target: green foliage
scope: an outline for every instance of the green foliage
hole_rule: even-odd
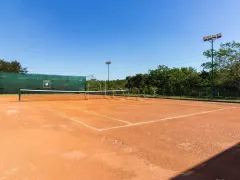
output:
[[[211,69],[212,67],[211,62],[202,63],[203,71],[199,72],[195,69],[191,67],[174,68],[170,68],[163,65],[159,65],[155,70],[150,70],[149,74],[137,74],[134,76],[130,76],[126,78],[126,88],[131,89],[135,92],[137,88],[139,92],[145,94],[146,92],[149,94],[155,92],[159,95],[186,96],[202,97],[206,97],[210,96],[211,76]],[[233,42],[221,44],[220,49],[214,52],[215,59],[213,67],[214,67],[214,81],[216,88],[215,95],[224,97],[229,96],[240,97],[240,43]],[[208,50],[203,53],[206,58],[211,58],[211,50]]]
[[[109,86],[108,88],[108,83],[107,81],[103,81],[94,79],[95,80],[88,80],[86,84],[86,90],[95,91],[104,91],[105,89],[112,90],[122,90],[126,89],[126,80],[113,80],[109,81]]]
[[[13,61],[9,62],[2,59],[0,59],[0,72],[8,72],[19,73],[26,74],[28,72],[27,69],[28,68],[23,68],[20,63],[21,62],[15,61]]]
[[[223,68],[228,69],[235,64],[240,62],[240,43],[236,43],[235,41],[231,42],[230,42],[223,44],[220,45],[220,49],[216,51],[214,51],[214,65],[215,69],[219,69],[218,70]],[[205,69],[210,69],[211,67],[211,62],[205,62],[207,63],[203,63],[202,66]],[[211,58],[211,50],[208,50],[203,53],[203,55],[207,58]]]
[[[151,70],[149,74],[138,74],[135,76],[126,78],[127,82],[127,83],[126,87],[130,89],[134,88],[138,88],[141,91],[146,93],[146,92],[150,93],[157,92],[160,94],[174,94],[178,91],[178,95],[181,95],[187,87],[188,88],[194,87],[201,84],[201,79],[198,72],[194,69],[190,67],[188,68],[173,68],[171,69],[166,66],[160,65],[157,69],[153,70]]]
[[[104,90],[105,85],[103,81],[98,81],[94,79],[95,80],[88,80],[86,83],[86,88],[87,92],[88,90],[95,91],[100,91]]]
[[[126,80],[111,80],[109,83],[109,88],[107,89],[118,90],[123,90],[127,88],[125,88],[126,84]],[[106,83],[107,85],[107,82]]]
[[[238,63],[234,63],[230,68],[229,73],[229,78],[232,80],[240,81],[240,62],[236,62]]]
[[[135,74],[137,75],[130,77],[132,76],[129,76],[125,79],[130,83],[126,84],[126,87],[130,89],[131,87],[140,88],[145,88],[143,87],[147,86],[148,82],[148,75],[146,74]]]

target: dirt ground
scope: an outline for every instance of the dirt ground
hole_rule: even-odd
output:
[[[18,96],[0,96],[0,180],[30,179],[35,180],[114,180],[156,180],[173,179],[181,175],[187,179],[189,174],[195,173],[188,170],[196,166],[205,166],[208,160],[220,154],[224,151],[235,145],[239,146],[240,138],[240,104],[200,102],[177,100],[151,99],[129,99],[119,98],[111,99],[63,100],[59,97],[52,101],[45,100],[47,99],[18,102]],[[199,179],[224,179],[224,174],[231,179],[240,179],[230,172],[220,172],[216,170],[198,176]],[[240,169],[239,147],[231,164],[233,170]],[[230,165],[222,162],[223,169]]]

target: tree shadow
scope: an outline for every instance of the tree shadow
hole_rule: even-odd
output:
[[[223,152],[204,162],[186,171],[175,177],[171,178],[171,180],[240,180],[240,143],[237,143],[237,144],[228,149]]]

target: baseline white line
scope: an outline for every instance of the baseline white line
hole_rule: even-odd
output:
[[[81,124],[86,127],[96,131],[100,131],[100,129],[98,129],[86,124],[81,121],[77,120],[72,117],[66,115],[57,111],[50,108],[44,108],[55,113],[70,120],[78,123]]]
[[[153,123],[163,121],[169,120],[182,118],[187,117],[203,114],[211,113],[224,110],[238,108],[236,107],[228,107],[230,108],[225,108],[214,110],[208,111],[204,111],[202,112],[189,114],[177,116],[165,118],[159,119],[148,121],[136,123],[130,124],[131,125],[116,126],[108,128],[99,129],[99,131],[104,131],[109,130],[122,128],[127,127],[136,126],[140,125]]]
[[[156,102],[150,103],[145,103],[148,104],[158,104],[159,102],[164,103],[168,102],[166,103],[173,105],[180,105],[193,106],[191,105],[198,106],[203,106],[207,104],[218,105],[232,105],[236,106],[237,104],[238,103],[224,102],[219,101],[221,102],[204,101],[198,101],[183,99],[171,99],[155,98],[146,98],[151,100],[146,102],[150,102],[152,100]],[[172,102],[176,101],[174,102],[180,101],[184,101],[189,103],[172,103]],[[137,101],[140,102],[144,102],[146,99],[143,98],[142,100],[144,101]],[[162,100],[164,101],[161,101]]]
[[[207,102],[202,101],[202,102],[195,101],[191,101],[188,103],[171,103],[175,101],[175,100],[173,101],[161,101],[155,102],[157,101],[149,103],[145,103],[147,105],[154,105],[158,104],[163,105],[161,104],[166,104],[172,106],[170,105],[174,105],[191,106],[202,107],[206,105],[210,105],[215,106],[213,105],[224,106],[231,106],[231,105],[235,106],[238,104],[234,103],[220,102],[211,102],[205,101]],[[142,102],[144,102],[145,101],[141,101],[139,104],[145,104],[143,103]],[[149,102],[148,100],[147,102]]]
[[[108,116],[96,113],[91,111],[79,109],[76,107],[67,106],[63,105],[60,105],[60,106],[69,108],[78,110],[79,111],[80,111],[91,114],[95,115],[109,119],[110,119],[121,122],[127,124],[131,125],[133,123],[130,123],[130,122],[119,119],[118,119]]]

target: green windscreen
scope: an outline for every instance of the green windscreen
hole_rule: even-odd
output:
[[[6,73],[0,72],[0,93],[3,94],[14,94],[18,93],[20,89],[44,90],[55,90],[76,91],[84,91],[85,89],[86,81],[86,77],[84,76],[67,76],[53,75],[31,74]]]

